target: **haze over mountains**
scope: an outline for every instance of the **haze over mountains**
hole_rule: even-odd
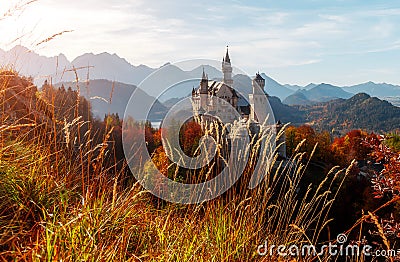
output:
[[[121,118],[124,116],[125,110],[131,96],[135,91],[135,96],[142,102],[136,109],[130,111],[130,116],[137,120],[148,119],[162,119],[167,111],[166,107],[156,99],[145,92],[136,86],[108,80],[91,80],[88,88],[85,83],[79,83],[81,95],[91,102],[92,111],[95,116],[102,118],[107,114],[118,113]],[[58,88],[62,86],[66,89],[70,87],[74,90],[76,90],[78,85],[74,82],[63,82],[54,85]],[[145,105],[152,108],[148,116],[142,109]]]
[[[87,67],[90,66],[89,71],[89,79],[104,79],[111,80],[137,85],[146,77],[155,70],[144,65],[134,66],[122,58],[115,54],[103,53],[99,54],[87,53],[76,58],[71,62],[62,54],[52,57],[41,56],[22,46],[17,46],[6,52],[0,49],[0,61],[2,65],[10,65],[21,74],[34,77],[36,84],[42,83],[48,76],[52,77],[54,83],[66,81],[74,81],[76,77],[72,69],[76,67],[79,79],[87,79],[88,73]]]
[[[342,88],[328,84],[322,83],[324,84],[316,85],[312,88],[306,89],[299,89],[293,94],[287,97],[282,102],[289,105],[309,105],[321,102],[325,102],[333,100],[338,98],[342,98],[347,99],[353,96],[354,94],[344,91]]]
[[[94,79],[104,79],[136,86],[159,68],[151,68],[145,65],[134,66],[124,59],[115,54],[104,53],[98,54],[89,53],[81,55],[70,62],[63,54],[53,57],[41,56],[22,46],[17,46],[7,52],[0,49],[0,64],[5,65],[11,65],[23,75],[34,77],[36,83],[39,87],[46,77],[51,76],[53,83],[74,81],[76,77],[71,68],[76,67],[79,80]],[[290,85],[282,85],[264,73],[260,73],[266,81],[266,91],[269,95],[277,97],[289,104],[297,105],[312,104],[316,102],[328,101],[339,98],[348,98],[355,94],[362,92],[396,103],[400,94],[400,86],[383,83],[377,83],[369,82],[353,86],[337,87],[327,84],[316,84],[312,83],[306,86]],[[164,93],[160,100],[164,102],[172,98],[177,98],[187,96],[193,87],[197,85],[202,72],[202,65],[189,71],[185,71],[167,63],[161,73],[151,81],[152,87],[140,86],[144,91],[152,96],[158,97],[166,87],[175,86],[174,92]],[[209,66],[203,66],[210,79],[218,79],[222,74],[219,69]],[[237,75],[235,80],[241,83],[244,89],[249,89],[250,79]],[[187,79],[182,83],[176,84],[177,79]],[[166,78],[171,83],[165,83]]]
[[[130,96],[134,91],[140,102],[133,117],[138,120],[147,119],[158,121],[163,118],[169,107],[177,102],[180,98],[189,96],[193,88],[197,87],[204,67],[210,80],[220,80],[222,74],[220,70],[208,65],[200,65],[193,69],[186,71],[168,63],[157,69],[143,65],[135,66],[115,54],[102,53],[97,55],[90,53],[78,57],[71,62],[62,54],[55,57],[49,57],[41,56],[21,46],[17,46],[9,51],[0,50],[0,63],[4,66],[11,65],[22,75],[34,77],[37,85],[41,87],[42,83],[51,76],[56,87],[77,88],[75,72],[71,69],[76,67],[81,94],[91,101],[93,112],[96,116],[101,118],[108,113],[117,113],[123,115]],[[269,94],[269,101],[275,115],[275,119],[286,123],[301,124],[307,123],[321,130],[337,130],[344,132],[349,129],[360,128],[373,131],[390,131],[400,126],[400,108],[380,99],[389,100],[392,104],[400,103],[400,86],[383,83],[379,84],[370,82],[353,86],[340,87],[327,84],[318,84],[312,83],[306,86],[290,85],[282,85],[264,73],[260,73],[266,81],[265,91]],[[234,87],[242,96],[241,100],[247,99],[248,95],[252,92],[251,81],[251,76],[237,74],[233,76],[234,82]],[[140,107],[143,103],[148,104],[154,104],[149,116],[145,116]],[[151,81],[141,82],[145,79],[151,74]],[[136,86],[142,82],[140,89]],[[371,97],[376,96],[382,99]]]

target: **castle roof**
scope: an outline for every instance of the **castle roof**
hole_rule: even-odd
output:
[[[203,66],[202,76],[202,80],[207,80],[207,77],[205,73],[204,67]]]
[[[256,73],[256,75],[254,79],[257,80],[266,80],[258,73]]]
[[[208,92],[214,95],[217,95],[218,93],[222,88],[222,87],[226,88],[225,87],[231,91],[233,95],[233,97],[238,97],[238,95],[236,91],[231,87],[222,82],[213,80],[209,81],[208,82]],[[198,87],[196,91],[196,93],[199,93],[200,89],[200,87]]]
[[[229,55],[228,46],[227,47],[226,53],[225,57],[224,62],[229,63],[231,63]]]

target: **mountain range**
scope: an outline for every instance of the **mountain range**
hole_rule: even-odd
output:
[[[73,67],[81,81],[86,80],[103,79],[137,86],[152,73],[152,81],[145,81],[140,87],[148,94],[157,98],[162,102],[175,98],[185,97],[190,94],[192,88],[198,85],[198,81],[204,68],[210,79],[217,79],[223,75],[218,69],[205,65],[186,71],[168,63],[158,68],[152,68],[145,65],[135,66],[116,54],[103,53],[99,54],[86,53],[70,61],[62,54],[52,57],[41,56],[22,46],[17,46],[8,51],[0,50],[0,62],[3,66],[12,65],[20,74],[34,77],[36,85],[40,86],[51,75],[53,83],[75,81],[76,77]],[[348,98],[353,95],[361,92],[387,100],[397,105],[400,104],[400,86],[383,83],[377,83],[369,82],[352,86],[337,87],[327,84],[310,84],[305,86],[281,84],[264,73],[260,73],[266,81],[266,86],[265,90],[269,95],[277,97],[285,103],[293,105],[305,105],[342,98]],[[240,81],[241,85],[246,85],[245,89],[251,90],[251,79],[235,75],[234,81]],[[162,91],[167,87],[171,88],[166,92]]]
[[[203,70],[207,73],[210,80],[220,80],[222,73],[217,69],[208,65],[202,65],[187,71],[168,63],[158,68],[151,68],[144,65],[134,66],[124,59],[115,54],[102,53],[97,55],[90,53],[78,57],[71,62],[62,54],[54,57],[41,56],[20,45],[8,51],[0,50],[0,63],[3,67],[10,64],[22,75],[34,77],[36,85],[40,86],[50,75],[55,86],[68,88],[70,85],[74,90],[77,86],[75,72],[71,69],[76,68],[81,94],[90,100],[95,116],[102,118],[106,113],[117,113],[122,116],[129,99],[134,91],[141,104],[153,104],[152,109],[149,116],[145,116],[138,104],[134,111],[134,119],[145,119],[158,120],[163,118],[169,107],[181,98],[189,96],[193,88],[197,86]],[[269,101],[275,115],[275,119],[296,124],[302,124],[307,123],[321,130],[349,130],[355,128],[361,128],[373,131],[388,131],[400,127],[400,108],[394,106],[385,100],[400,104],[400,86],[383,83],[379,84],[370,82],[353,86],[347,86],[341,87],[328,84],[310,84],[306,86],[282,85],[264,73],[260,74],[266,81],[265,92],[269,94]],[[235,74],[234,79],[234,88],[240,92],[242,96],[247,98],[252,91],[250,76]],[[151,75],[150,81],[144,80]]]
[[[270,94],[268,98],[275,115],[275,119],[286,123],[290,122],[297,125],[308,124],[320,130],[334,130],[342,134],[353,129],[361,128],[369,131],[386,132],[400,128],[400,108],[395,106],[388,102],[364,93],[353,95],[347,92],[348,88],[341,88],[326,84],[312,85],[293,92],[300,95],[304,101],[313,101],[313,104],[294,105],[290,106],[281,102],[280,98]],[[75,82],[65,81],[54,86],[81,90],[80,94],[91,100],[92,110],[96,116],[101,118],[108,113],[117,113],[122,116],[132,93],[136,94],[136,100],[140,102],[133,106],[133,117],[138,120],[147,119],[155,121],[163,118],[169,107],[178,101],[178,98],[169,98],[164,104],[155,97],[135,85],[102,79],[96,79],[88,81]],[[175,72],[183,77],[190,77],[189,74],[197,74],[203,70],[202,66],[189,71],[185,71],[166,63],[158,72],[162,74],[154,78],[161,81],[163,74],[168,77],[168,72]],[[251,77],[243,75],[234,75],[235,87],[244,94],[251,92]],[[268,86],[266,91],[272,93],[280,88],[280,84],[264,75]],[[143,104],[152,105],[152,109],[149,116],[144,115]],[[192,83],[183,81],[181,84],[190,88],[197,80],[191,79]],[[384,84],[394,92],[397,91],[397,86]],[[367,83],[371,91],[375,90],[377,84]],[[328,101],[316,102],[323,100],[329,100],[327,93],[332,97],[344,97]],[[174,82],[174,78],[167,78],[163,83]],[[187,90],[182,90],[183,97],[191,94]],[[53,61],[59,61],[62,56],[56,58],[47,58]],[[205,66],[205,71],[214,70]],[[153,92],[159,92],[161,85]],[[284,86],[289,90],[294,87]],[[219,74],[215,68],[214,75]],[[363,88],[360,85],[352,88]],[[29,56],[36,56],[28,52]],[[146,88],[146,84],[139,87]]]
[[[137,120],[150,119],[154,120],[162,119],[167,111],[167,107],[165,106],[156,99],[145,92],[136,86],[113,81],[97,79],[98,80],[90,80],[88,85],[84,82],[77,83],[75,82],[63,82],[54,85],[59,88],[63,86],[66,89],[70,87],[74,90],[80,89],[80,94],[91,102],[92,110],[93,114],[97,117],[103,117],[107,114],[112,113],[118,113],[120,117],[124,116],[126,107],[132,94],[135,93],[135,97],[141,102],[140,105],[133,105],[132,110],[130,110],[130,116]],[[148,115],[141,109],[145,106],[151,108],[151,110]]]
[[[326,102],[315,103],[311,105],[291,106],[282,103],[278,97],[272,96],[267,97],[274,113],[275,120],[296,125],[308,124],[321,131],[324,130],[333,131],[337,135],[342,135],[353,129],[361,129],[380,133],[387,132],[398,129],[400,125],[400,108],[394,106],[388,102],[375,97],[372,97],[364,93],[359,93],[347,99],[340,98]],[[127,104],[132,93],[135,92],[135,96],[140,103],[136,105],[131,106],[130,115],[135,119],[149,119],[155,121],[162,119],[170,108],[180,100],[179,98],[173,98],[162,103],[135,86],[107,80],[91,80],[89,86],[85,86],[85,83],[79,83],[81,95],[91,100],[93,113],[97,116],[103,117],[107,113],[117,113],[121,116],[123,115]],[[77,84],[74,82],[65,82],[56,86],[60,87],[77,89]],[[153,104],[149,116],[145,116],[142,109],[143,105],[150,105]]]
[[[297,90],[294,94],[290,95],[283,100],[283,103],[290,105],[309,105],[314,104],[320,102],[325,102],[333,100],[338,98],[342,98],[346,99],[352,97],[354,94],[347,92],[339,87],[328,84],[323,83],[315,86],[309,89],[301,89]]]

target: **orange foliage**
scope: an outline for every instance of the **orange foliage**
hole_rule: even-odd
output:
[[[334,155],[337,163],[341,165],[349,165],[353,159],[359,160],[363,160],[367,159],[370,152],[370,149],[362,142],[370,135],[364,131],[358,130],[353,130],[349,132],[343,137],[336,138],[332,144],[330,148]]]
[[[193,156],[196,150],[199,145],[200,138],[202,137],[203,133],[201,126],[197,123],[193,121],[192,121],[183,125],[181,132],[180,140],[183,151],[188,155]]]
[[[375,191],[375,198],[382,198],[386,193],[392,197],[396,196],[400,196],[400,153],[396,152],[389,147],[384,144],[385,136],[372,136],[366,139],[364,144],[369,147],[372,151],[370,155],[374,158],[377,163],[383,164],[384,168],[372,179],[373,187]]]
[[[168,175],[168,168],[170,164],[170,161],[165,152],[163,147],[161,146],[159,146],[155,151],[152,157],[152,160],[155,165],[160,172],[161,173],[166,176]]]
[[[327,132],[316,132],[311,126],[303,125],[299,127],[289,126],[286,131],[286,138],[287,152],[289,156],[293,155],[295,153],[294,151],[300,142],[305,141],[301,148],[300,147],[300,152],[306,152],[308,158],[310,157],[313,150],[316,144],[318,145],[314,154],[313,157],[314,160],[322,161],[326,160],[328,153],[331,140],[330,134]]]

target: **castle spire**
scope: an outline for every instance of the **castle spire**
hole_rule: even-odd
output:
[[[208,92],[208,78],[205,72],[204,67],[203,65],[203,67],[202,78],[200,82],[200,94],[207,94]]]
[[[230,63],[229,50],[228,51],[229,47],[228,45],[227,47],[226,53],[225,57],[224,62],[229,63]]]

